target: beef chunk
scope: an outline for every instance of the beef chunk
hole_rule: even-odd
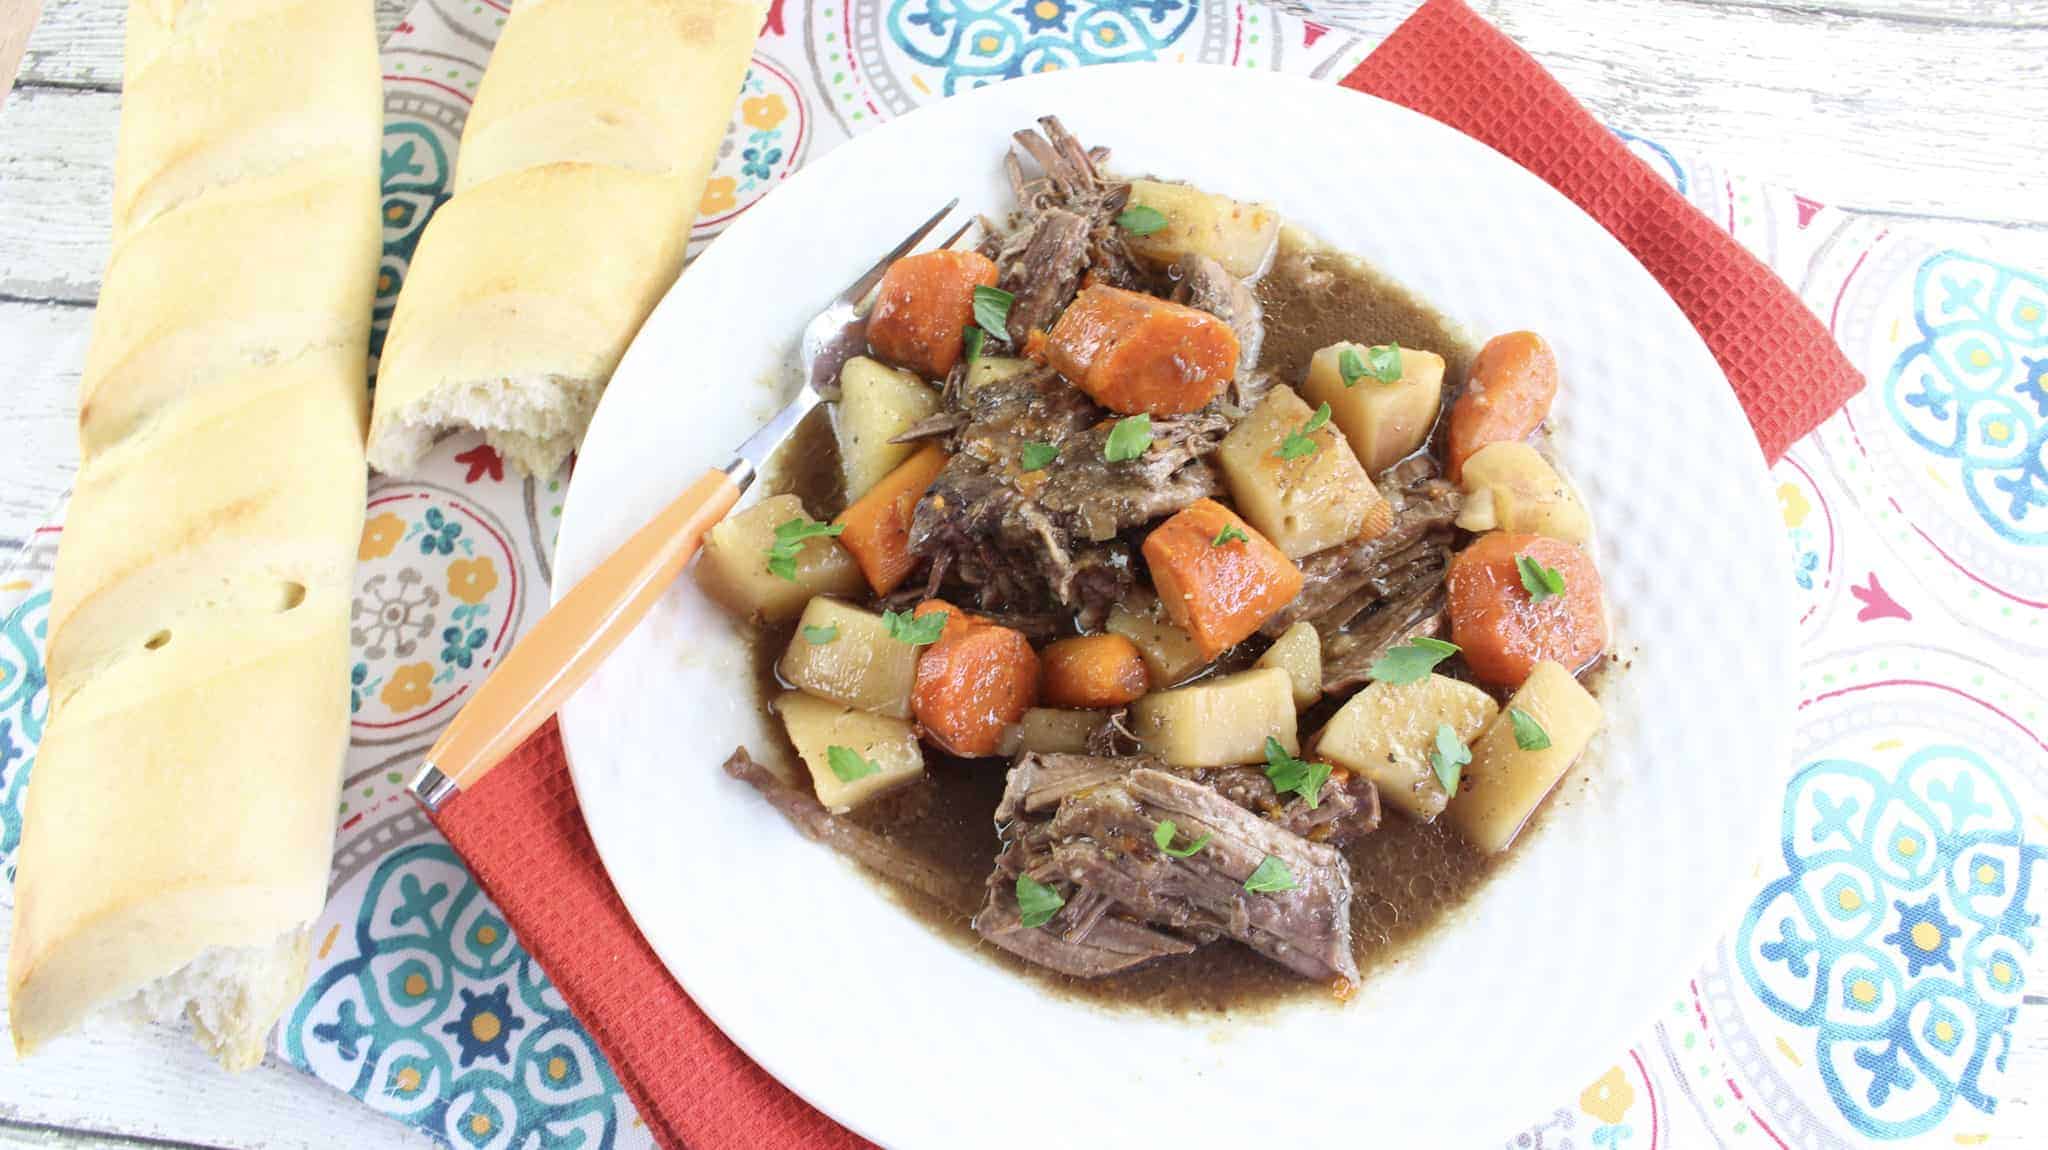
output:
[[[986,940],[1033,963],[1073,977],[1096,978],[1123,971],[1161,957],[1184,955],[1195,950],[1195,943],[1113,913],[1114,903],[1106,896],[1064,880],[1055,870],[1043,843],[1019,837],[1003,851],[988,882],[986,902],[973,919],[973,928]],[[1024,927],[1015,895],[1016,878],[1020,873],[1032,873],[1034,878],[1059,891],[1066,902],[1053,919],[1039,927]]]
[[[1200,938],[1229,936],[1303,976],[1335,983],[1355,983],[1358,975],[1351,951],[1349,910],[1351,891],[1347,866],[1335,848],[1308,840],[1233,803],[1202,783],[1151,768],[1138,768],[1117,783],[1092,788],[1064,800],[1047,827],[1054,870],[1074,884],[1113,898],[1118,912],[1157,927]],[[1168,818],[1190,839],[1210,836],[1203,850],[1186,859],[1174,859],[1152,844],[1154,829]],[[1267,858],[1280,859],[1295,881],[1292,890],[1250,893],[1243,885]]]
[[[975,892],[951,876],[906,853],[883,837],[824,809],[808,787],[787,783],[765,766],[754,760],[743,746],[736,749],[723,766],[727,774],[751,786],[788,819],[800,832],[878,873],[924,894],[942,905],[966,912],[974,906]]]
[[[1416,637],[1441,635],[1448,625],[1448,608],[1440,577],[1435,583],[1415,589],[1374,609],[1364,621],[1330,638],[1324,652],[1324,690],[1337,694],[1362,685],[1368,680],[1370,668],[1393,647],[1404,645]]]
[[[1455,488],[1428,471],[1403,463],[1384,475],[1379,486],[1393,509],[1393,525],[1383,534],[1320,551],[1300,562],[1305,585],[1293,602],[1262,625],[1262,634],[1276,638],[1297,621],[1312,620],[1326,640],[1376,601],[1414,589],[1419,579],[1441,581],[1460,498]],[[1364,591],[1364,599],[1352,599]],[[1410,478],[1421,471],[1423,478]]]
[[[1147,755],[1111,756],[1053,753],[1026,753],[1019,756],[1007,776],[1004,794],[994,816],[999,827],[1017,818],[1044,817],[1069,796],[1120,781],[1133,770],[1146,769],[1176,774],[1211,788],[1232,803],[1314,841],[1341,845],[1377,828],[1381,812],[1375,788],[1369,779],[1346,772],[1335,773],[1325,784],[1314,807],[1296,793],[1281,798],[1262,768],[1248,766],[1172,768]]]

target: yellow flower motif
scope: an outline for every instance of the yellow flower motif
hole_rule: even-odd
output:
[[[1618,1123],[1633,1105],[1636,1092],[1625,1078],[1619,1066],[1614,1066],[1580,1094],[1578,1102],[1582,1110],[1609,1125]]]
[[[765,96],[750,98],[742,102],[742,114],[744,122],[753,128],[764,131],[772,130],[786,118],[787,110],[784,100],[778,93]]]
[[[395,713],[403,713],[424,707],[432,698],[431,682],[434,670],[430,663],[422,661],[403,666],[394,671],[379,693],[379,698]]]
[[[358,552],[359,561],[367,561],[385,557],[393,552],[404,533],[404,521],[396,514],[384,513],[365,522]]]
[[[480,604],[498,584],[498,576],[490,556],[484,556],[471,560],[456,560],[448,566],[446,584],[449,594],[468,604]]]
[[[719,176],[711,179],[706,183],[700,202],[699,215],[709,215],[731,209],[735,204],[736,181],[733,177]]]
[[[1778,485],[1776,492],[1783,520],[1788,529],[1796,529],[1804,522],[1810,513],[1812,506],[1797,486],[1789,482]]]

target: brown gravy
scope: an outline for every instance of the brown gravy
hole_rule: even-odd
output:
[[[1257,285],[1268,330],[1260,362],[1284,382],[1299,382],[1315,350],[1342,339],[1435,351],[1446,359],[1448,396],[1462,383],[1473,349],[1452,323],[1392,281],[1346,256],[1315,248],[1303,235],[1286,233],[1275,268]],[[883,879],[897,901],[941,934],[1057,992],[1113,1006],[1180,1014],[1236,1014],[1292,999],[1327,996],[1328,992],[1234,942],[1218,942],[1193,954],[1104,979],[1080,981],[1045,970],[979,941],[968,924],[977,906],[947,906]],[[1354,892],[1352,915],[1354,951],[1363,976],[1390,962],[1474,892],[1496,868],[1497,859],[1477,853],[1444,826],[1418,824],[1389,809],[1379,829],[1347,849]],[[978,895],[998,847],[992,814],[1003,789],[1007,760],[957,760],[928,750],[925,778],[848,816],[919,858],[960,878]],[[825,518],[842,509],[843,495],[829,423],[822,410],[800,429],[765,480],[771,493],[796,492],[814,517]],[[757,633],[751,646],[757,697],[766,701],[788,687],[777,679],[775,664],[794,632],[794,624]],[[778,721],[769,723],[777,745],[753,749],[763,761],[803,773]],[[1316,730],[1337,704],[1328,699],[1303,717],[1303,731]]]

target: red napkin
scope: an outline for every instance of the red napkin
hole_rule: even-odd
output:
[[[1559,188],[1627,245],[1686,311],[1720,361],[1772,460],[1861,387],[1861,379],[1793,292],[1639,162],[1531,58],[1456,0],[1430,0],[1342,83],[1411,107],[1493,146]],[[551,723],[478,783],[446,804],[434,818],[599,1044],[656,1138],[664,1147],[824,1148],[868,1145],[784,1088],[737,1049],[672,980],[636,929],[605,875],[581,816],[556,727]]]

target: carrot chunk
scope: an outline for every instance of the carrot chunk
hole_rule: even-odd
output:
[[[833,521],[845,527],[838,540],[853,556],[872,589],[878,594],[887,594],[901,584],[915,566],[917,558],[909,551],[909,529],[914,508],[950,457],[935,444],[929,444],[892,471]]]
[[[1540,661],[1555,661],[1576,672],[1586,667],[1605,650],[1608,639],[1601,578],[1590,557],[1568,542],[1536,535],[1488,532],[1454,557],[1446,579],[1453,638],[1475,677],[1489,685],[1510,690],[1521,685]],[[1519,559],[1554,570],[1563,580],[1563,590],[1538,600],[1525,586]]]
[[[1171,415],[1196,410],[1209,402],[1234,373],[1239,348],[1236,335],[1226,323],[1209,313],[1132,291],[1098,285],[1083,289],[1054,324],[1045,346],[1045,358],[1060,374],[1106,407],[1120,414]]]
[[[1168,618],[1190,634],[1206,660],[1255,633],[1262,623],[1293,600],[1303,584],[1302,572],[1278,547],[1226,507],[1212,499],[1201,499],[1168,519],[1149,534],[1141,547],[1155,588]]]
[[[983,619],[968,613],[946,601],[939,599],[928,599],[918,604],[912,611],[913,618],[919,618],[935,612],[946,614],[946,622],[940,640],[956,637],[975,626],[984,623]]]
[[[958,614],[948,619],[948,632],[919,656],[912,694],[912,710],[927,738],[946,751],[966,758],[998,754],[1005,730],[1037,703],[1041,670],[1039,658],[1021,632],[984,621],[970,620],[957,632],[954,627],[963,617]]]
[[[1116,633],[1065,638],[1049,644],[1040,654],[1042,669],[1040,696],[1045,705],[1066,708],[1112,708],[1122,706],[1144,695],[1149,688],[1149,676],[1140,651],[1130,639]]]
[[[943,379],[962,355],[965,329],[973,325],[973,291],[976,286],[994,286],[999,273],[995,264],[979,253],[940,249],[898,259],[884,272],[868,322],[867,337],[876,356],[932,379]]]
[[[1558,390],[1558,368],[1554,352],[1537,333],[1522,331],[1496,336],[1485,344],[1470,367],[1465,388],[1453,405],[1449,418],[1447,449],[1448,474],[1453,481],[1460,477],[1464,460],[1490,443],[1524,439],[1542,423]]]

